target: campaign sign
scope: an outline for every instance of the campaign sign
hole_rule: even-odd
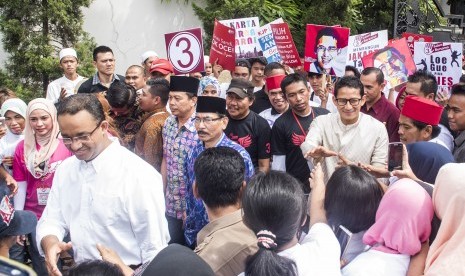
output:
[[[362,58],[367,55],[377,50],[385,47],[388,43],[388,35],[387,30],[382,30],[384,31],[373,32],[356,35],[349,37],[348,52],[347,58],[346,65],[350,65],[356,67],[359,71],[363,70]]]
[[[429,71],[436,76],[439,89],[437,91],[445,91],[449,92],[452,85],[459,82],[462,72],[461,66],[462,62],[462,43],[429,42],[415,42],[414,47],[415,54],[414,57],[415,64],[417,65],[418,70],[425,70]]]
[[[251,17],[249,18],[243,18],[224,20],[222,20],[219,22],[234,29],[235,29],[235,48],[236,58],[249,58],[253,57],[262,56],[262,54],[257,40],[258,36],[257,36],[260,26],[258,17]]]
[[[347,57],[348,44],[350,32],[349,28],[338,27],[334,26],[327,26],[307,24],[306,32],[305,55],[304,67],[305,71],[310,72],[326,74],[340,77],[344,75]]]
[[[387,46],[363,57],[362,61],[364,68],[371,67],[379,68],[383,72],[386,82],[388,88],[394,88],[399,85],[406,82],[409,75],[416,71],[416,67],[412,57],[405,38],[390,41]]]
[[[210,62],[213,64],[217,59],[219,64],[225,69],[230,71],[234,71],[235,65],[235,30],[229,27],[222,24],[217,20],[215,20],[212,40],[210,52]]]
[[[274,39],[270,24],[282,23],[284,21],[280,18],[276,20],[263,26],[258,30],[258,42],[263,53],[263,56],[267,59],[268,63],[273,62],[281,62],[282,60],[281,56],[278,51],[278,49],[276,45],[275,39]]]
[[[166,51],[169,59],[174,68],[175,74],[184,74],[194,72],[200,72],[204,71],[204,55],[201,30],[200,28],[196,28],[183,31],[170,33],[165,34]]]
[[[279,53],[283,60],[284,64],[289,65],[287,66],[293,67],[302,66],[301,61],[297,50],[292,37],[289,27],[287,23],[283,22],[284,23],[271,24],[271,28],[273,33],[274,40],[276,41],[276,45],[278,49]]]
[[[433,36],[428,35],[424,35],[412,33],[408,33],[406,32],[402,34],[403,39],[404,38],[406,38],[408,46],[411,52],[412,56],[414,56],[414,43],[417,42],[433,42]]]

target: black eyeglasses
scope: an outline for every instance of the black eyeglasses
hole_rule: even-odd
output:
[[[100,127],[101,123],[99,123],[89,134],[81,135],[82,136],[73,137],[59,138],[63,143],[65,145],[72,145],[74,141],[75,142],[81,142],[79,143],[87,142],[91,141],[91,137],[94,132]]]
[[[336,101],[339,106],[345,106],[347,103],[348,102],[353,106],[358,106],[361,100],[361,98],[353,98],[349,99],[341,98],[337,98]]]
[[[195,125],[200,125],[201,121],[202,122],[206,125],[210,125],[215,121],[222,119],[224,117],[214,118],[207,117],[203,118],[195,117],[193,120]]]

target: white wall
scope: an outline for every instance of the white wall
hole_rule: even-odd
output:
[[[147,50],[154,50],[162,57],[166,57],[164,37],[165,33],[173,32],[197,27],[201,27],[201,23],[194,13],[191,4],[185,5],[183,0],[171,0],[171,3],[162,2],[159,0],[94,0],[90,7],[83,10],[85,19],[83,28],[94,37],[98,45],[105,45],[113,49],[116,60],[116,73],[124,75],[126,68],[133,64],[140,64],[140,57],[143,52]]]

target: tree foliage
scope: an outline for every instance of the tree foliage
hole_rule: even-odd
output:
[[[0,73],[1,84],[9,87],[17,92],[23,99],[28,100],[37,97],[44,97],[44,92],[50,80],[58,77],[62,74],[58,66],[58,52],[65,47],[74,47],[78,53],[81,65],[77,72],[83,75],[90,75],[93,71],[88,60],[91,60],[91,51],[95,44],[92,38],[82,30],[83,18],[81,7],[88,7],[92,0],[0,0],[0,30],[3,35],[3,47],[9,55],[5,67]]]

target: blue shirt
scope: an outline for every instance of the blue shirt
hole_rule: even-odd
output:
[[[194,168],[194,164],[196,159],[205,149],[204,145],[202,141],[198,141],[190,153],[186,161],[186,173],[184,174],[186,179],[186,214],[187,214],[184,233],[187,244],[191,246],[196,243],[197,233],[209,222],[206,210],[202,201],[194,197],[192,187],[195,179]],[[223,133],[221,138],[215,147],[228,147],[233,149],[240,153],[244,160],[245,166],[245,179],[246,183],[254,175],[254,167],[247,151],[241,146],[231,140]]]

